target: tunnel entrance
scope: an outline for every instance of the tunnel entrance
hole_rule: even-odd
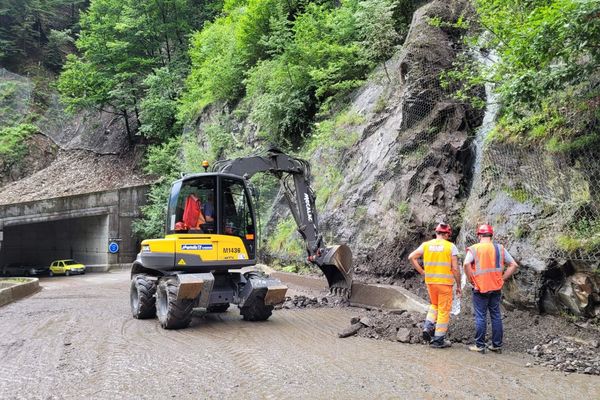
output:
[[[105,265],[108,261],[107,245],[109,234],[109,215],[91,216],[9,226],[4,227],[3,240],[0,250],[0,266],[12,263],[19,263],[44,266],[48,266],[53,260],[64,259],[73,259],[87,265]]]

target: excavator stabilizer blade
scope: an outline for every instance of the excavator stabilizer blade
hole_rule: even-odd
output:
[[[349,298],[351,293],[353,265],[352,264],[352,253],[350,249],[347,245],[344,244],[327,247],[324,255],[318,265],[325,275],[328,282],[331,293],[342,297]]]

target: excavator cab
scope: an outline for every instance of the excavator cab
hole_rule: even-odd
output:
[[[166,229],[167,237],[176,240],[175,252],[176,250],[175,269],[193,270],[197,271],[218,268],[222,269],[246,266],[255,264],[256,237],[256,224],[250,194],[245,181],[241,177],[218,173],[205,173],[186,176],[172,185],[167,212]]]

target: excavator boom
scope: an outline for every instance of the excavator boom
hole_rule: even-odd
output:
[[[315,204],[316,197],[310,186],[310,166],[307,161],[289,156],[277,149],[270,149],[263,155],[257,155],[228,160],[220,161],[214,164],[211,170],[215,172],[234,174],[248,179],[258,172],[271,173],[279,179],[289,206],[300,233],[306,243],[307,259],[321,269],[327,280],[332,294],[349,298],[352,284],[352,254],[350,248],[345,244],[330,246],[326,246],[321,235],[318,230],[318,217]],[[293,180],[293,188],[289,182]]]

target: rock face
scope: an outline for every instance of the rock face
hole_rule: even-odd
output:
[[[105,169],[114,169],[115,163],[110,156],[122,155],[126,159],[131,159],[135,152],[131,152],[130,141],[127,135],[123,119],[107,112],[83,111],[73,115],[67,114],[59,101],[58,94],[53,94],[50,98],[46,111],[34,122],[40,132],[27,139],[27,147],[28,151],[20,161],[7,165],[0,159],[0,187],[10,184],[30,176],[49,167],[56,161],[58,165],[62,159],[73,157],[74,153],[81,154],[87,152]],[[4,96],[0,99],[0,127],[16,125],[28,121],[24,118],[34,110],[39,113],[39,105],[33,104],[33,84],[30,79],[0,68],[0,90]],[[99,156],[108,155],[105,165]],[[129,123],[132,128],[136,126],[134,117]],[[63,191],[61,186],[57,191]]]
[[[517,276],[506,284],[504,292],[507,305],[556,314],[566,311],[579,315],[593,317],[600,315],[600,241],[598,189],[600,185],[600,167],[594,148],[576,153],[554,152],[533,146],[488,140],[484,137],[494,125],[495,110],[488,108],[486,125],[480,128],[484,114],[452,99],[440,84],[440,74],[451,66],[461,48],[459,33],[455,28],[438,27],[431,23],[432,18],[452,23],[462,16],[469,16],[472,11],[468,1],[432,1],[415,12],[409,34],[400,52],[387,65],[391,81],[381,72],[356,94],[349,109],[360,116],[361,122],[347,128],[348,135],[357,134],[359,139],[352,147],[332,157],[333,150],[321,149],[315,152],[310,160],[316,175],[334,169],[344,178],[338,190],[328,198],[321,212],[321,226],[329,243],[344,242],[352,247],[358,279],[394,282],[427,297],[420,277],[416,275],[406,259],[408,253],[430,237],[436,222],[447,221],[454,227],[454,238],[461,251],[476,241],[475,230],[480,223],[492,223],[496,232],[495,238],[506,247],[522,266]]]
[[[129,142],[123,117],[108,112],[86,111],[80,112],[73,116],[66,113],[59,101],[58,95],[53,95],[49,109],[44,117],[44,123],[39,125],[42,133],[53,140],[61,149],[70,150],[87,150],[99,154],[121,154],[129,150]],[[131,118],[130,127],[136,126],[135,118]]]
[[[440,18],[445,21],[456,21],[459,16],[471,12],[467,1],[433,1],[416,12],[406,41],[398,56],[388,62],[388,70],[392,72],[392,83],[383,77],[377,82],[371,82],[358,92],[349,108],[363,117],[365,122],[352,128],[359,132],[360,140],[342,157],[337,167],[345,178],[337,195],[329,199],[322,214],[322,224],[325,230],[336,233],[336,239],[351,244],[358,268],[356,272],[404,281],[404,285],[409,287],[418,280],[405,258],[422,241],[429,238],[435,223],[446,221],[457,226],[461,219],[461,211],[468,197],[474,154],[471,144],[473,139],[473,127],[480,124],[483,113],[451,99],[449,93],[442,89],[439,82],[440,73],[450,67],[460,48],[460,39],[456,32],[435,27],[429,22],[431,18]],[[311,161],[314,169],[327,162],[323,153],[317,153]]]

